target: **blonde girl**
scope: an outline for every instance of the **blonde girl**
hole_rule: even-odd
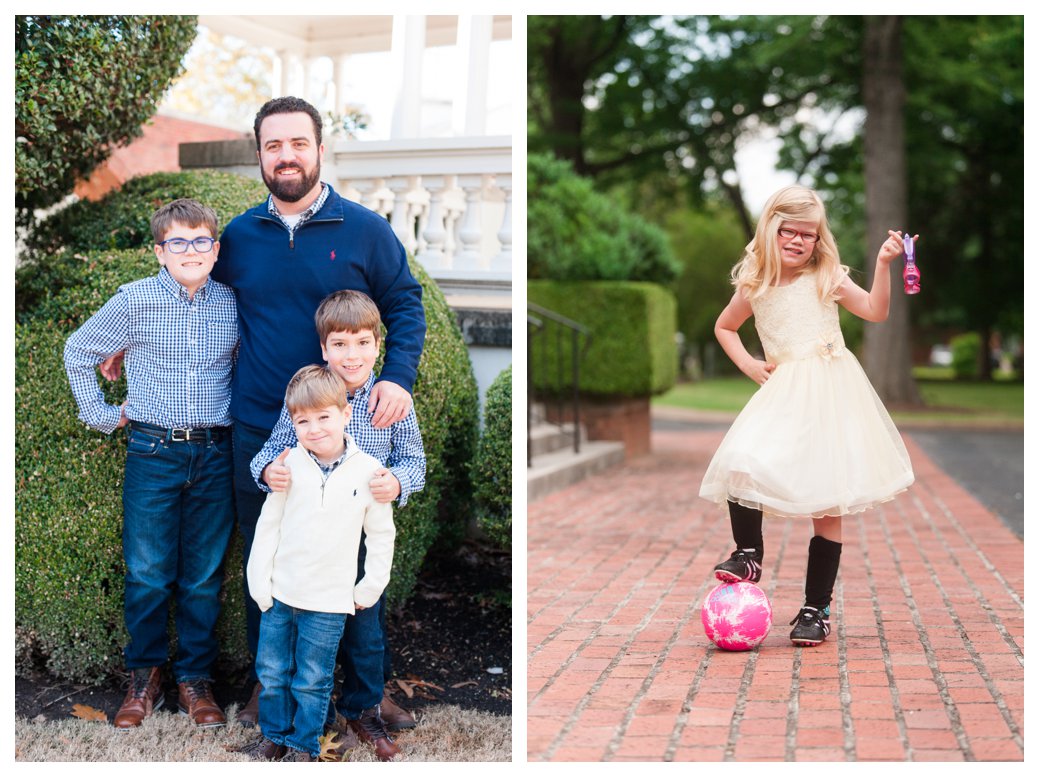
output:
[[[819,645],[830,632],[829,607],[840,560],[842,516],[862,512],[903,492],[914,480],[911,464],[901,437],[854,355],[846,349],[838,318],[837,305],[870,322],[880,322],[887,318],[891,289],[889,265],[903,252],[902,233],[892,230],[878,252],[873,283],[869,293],[852,281],[841,259],[820,198],[812,189],[793,185],[777,191],[766,203],[754,236],[731,273],[735,292],[715,324],[715,334],[724,351],[740,370],[760,386],[734,422],[711,461],[700,488],[700,496],[728,507],[736,550],[714,570],[720,581],[760,581],[763,555],[762,516],[806,517],[812,520],[804,604],[792,622],[791,642],[804,646]],[[764,359],[753,356],[744,346],[737,331],[752,315],[764,350]]]

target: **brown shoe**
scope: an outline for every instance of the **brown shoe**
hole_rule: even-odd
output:
[[[243,726],[250,728],[256,726],[258,719],[258,714],[259,696],[263,686],[257,681],[254,686],[249,700],[243,708],[237,713],[237,721]]]
[[[326,737],[335,736],[337,744],[334,749],[336,755],[342,758],[351,750],[360,744],[360,739],[350,726],[348,721],[342,716],[337,714],[335,723],[325,729],[324,734]]]
[[[214,698],[210,680],[205,678],[197,678],[178,683],[179,699],[178,707],[181,714],[189,714],[195,724],[203,728],[219,727],[225,725],[226,719]]]
[[[288,748],[286,753],[280,760],[284,762],[312,762],[317,760],[314,756],[304,751],[297,750],[293,748]]]
[[[416,721],[412,713],[396,705],[388,696],[384,696],[380,705],[380,713],[385,725],[386,729],[391,732],[403,730],[412,729],[416,727]]]
[[[279,745],[263,736],[259,736],[245,745],[235,749],[235,751],[246,755],[254,760],[263,761],[274,761],[279,760],[285,755],[287,748],[283,745]]]
[[[122,704],[113,721],[114,728],[126,730],[139,726],[143,719],[162,707],[164,700],[160,672],[158,667],[134,668],[130,673],[130,686]]]
[[[400,751],[388,734],[378,706],[363,712],[359,719],[349,721],[350,726],[361,740],[372,744],[380,761],[391,761]]]

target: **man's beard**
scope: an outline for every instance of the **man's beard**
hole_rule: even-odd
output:
[[[266,186],[276,199],[286,202],[297,202],[309,193],[318,183],[320,176],[320,166],[318,162],[309,174],[302,166],[293,164],[279,165],[270,178],[261,167],[261,175]],[[299,169],[303,175],[292,179],[286,179],[278,175],[279,171],[286,169]]]

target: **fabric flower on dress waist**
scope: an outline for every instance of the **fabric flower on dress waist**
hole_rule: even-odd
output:
[[[839,333],[829,335],[825,335],[819,338],[819,352],[823,359],[828,361],[833,358],[842,356],[845,350],[843,339]]]

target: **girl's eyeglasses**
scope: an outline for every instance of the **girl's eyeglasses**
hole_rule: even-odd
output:
[[[814,233],[806,232],[800,232],[796,230],[788,228],[780,228],[777,234],[786,239],[792,239],[799,235],[805,243],[814,243],[818,241],[819,235]]]

